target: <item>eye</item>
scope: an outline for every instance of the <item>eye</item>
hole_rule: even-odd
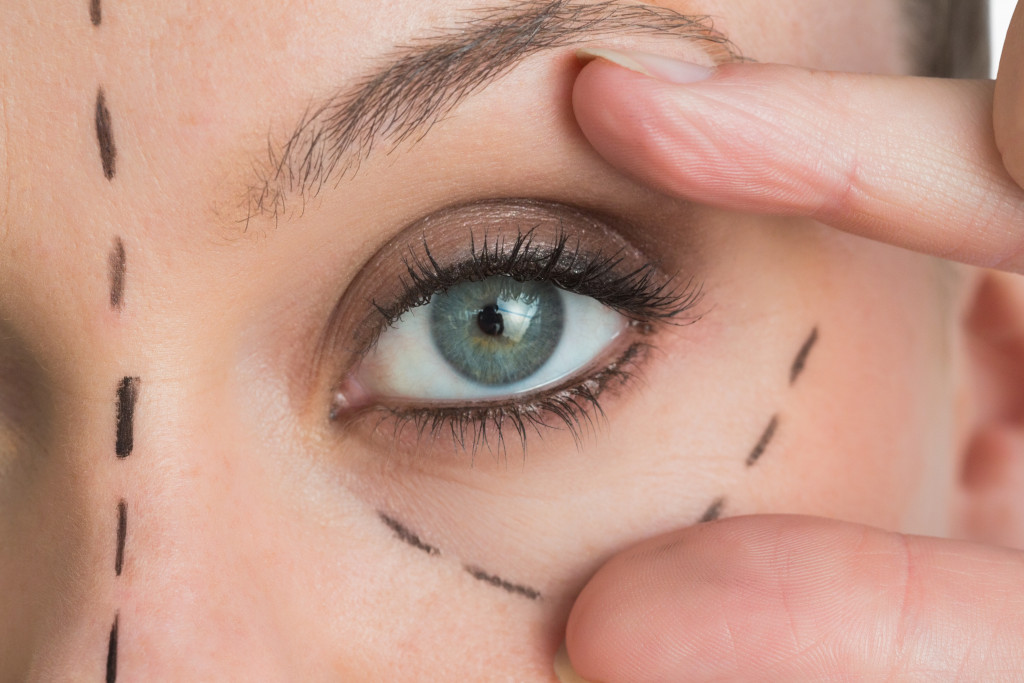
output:
[[[566,429],[578,440],[580,428],[604,413],[598,397],[626,382],[643,361],[656,325],[694,323],[699,317],[691,312],[701,297],[700,286],[668,276],[602,217],[564,204],[504,198],[448,208],[414,222],[380,250],[361,270],[330,317],[324,358],[341,358],[341,377],[332,387],[330,419],[343,428],[366,425],[371,435],[403,440],[406,426],[439,448],[474,449],[482,445],[504,448],[506,431],[515,434],[525,449],[526,434],[542,434],[547,428]]]
[[[499,275],[477,281],[463,282],[431,296],[426,304],[407,311],[383,333],[354,378],[367,392],[379,397],[417,402],[498,400],[536,392],[563,384],[601,358],[628,326],[628,318],[588,296],[568,292],[546,281],[519,281],[509,276]]]

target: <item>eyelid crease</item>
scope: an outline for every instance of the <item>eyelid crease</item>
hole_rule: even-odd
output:
[[[529,199],[493,199],[444,208],[412,223],[377,252],[356,275],[331,314],[318,350],[320,373],[332,377],[329,422],[344,430],[359,424],[375,436],[384,424],[391,424],[393,441],[403,440],[407,426],[419,435],[415,442],[387,449],[393,453],[411,453],[425,440],[441,439],[452,446],[447,451],[475,453],[481,446],[506,453],[506,431],[515,432],[525,455],[527,435],[551,428],[567,429],[579,449],[583,437],[605,415],[598,399],[608,388],[624,386],[654,347],[642,337],[653,333],[659,324],[681,325],[699,321],[698,305],[702,300],[702,287],[694,280],[666,276],[651,258],[622,236],[639,232],[615,217],[560,203]],[[422,397],[383,396],[361,382],[362,362],[372,359],[376,341],[407,310],[430,301],[432,295],[461,282],[485,279],[496,275],[542,279],[610,306],[631,321],[619,341],[556,385],[499,397],[438,401]],[[699,248],[687,255],[696,263]],[[366,423],[375,413],[378,418],[372,426]]]
[[[332,313],[322,343],[321,358],[330,347],[356,358],[366,354],[383,331],[407,310],[426,303],[433,294],[460,282],[478,280],[494,275],[507,275],[524,280],[548,280],[565,290],[594,298],[642,325],[660,321],[687,325],[700,317],[694,311],[703,296],[702,286],[695,278],[681,279],[663,274],[652,259],[624,239],[621,234],[596,215],[568,205],[527,199],[506,199],[482,201],[443,209],[413,223],[383,248],[358,273]],[[353,331],[346,344],[343,333],[347,328]]]

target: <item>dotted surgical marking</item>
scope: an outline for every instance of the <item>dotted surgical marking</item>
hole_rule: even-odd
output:
[[[106,105],[105,95],[102,87],[98,89],[95,108],[95,125],[104,176],[109,180],[113,179],[116,170],[115,166],[117,154],[114,142],[110,112]]]
[[[541,593],[534,589],[524,585],[511,583],[497,576],[490,574],[479,568],[468,565],[464,565],[464,569],[474,578],[510,593],[524,597],[535,601],[541,599]]]
[[[109,295],[110,299],[110,306],[114,309],[120,309],[123,305],[123,300],[126,270],[126,251],[121,237],[116,237],[108,257],[108,262],[110,289]]]
[[[106,683],[115,683],[117,674],[117,656],[118,642],[119,614],[115,613],[114,621],[109,636],[106,666]]]
[[[120,576],[122,572],[124,557],[124,553],[127,530],[127,508],[126,501],[123,499],[118,502],[118,514],[117,535],[115,565],[115,570],[116,576]]]
[[[136,377],[124,377],[120,382],[117,392],[117,420],[115,452],[119,459],[125,458],[132,453],[134,445],[134,423],[135,407],[139,392],[140,378]]]
[[[809,356],[811,352],[818,340],[819,336],[817,327],[815,327],[799,350],[791,366],[790,373],[790,385],[794,384],[804,370]]]
[[[754,448],[747,457],[746,464],[749,467],[755,464],[761,458],[778,429],[779,419],[776,414],[771,419]]]
[[[536,601],[541,598],[541,593],[535,589],[521,584],[515,584],[472,565],[463,565],[464,570],[476,579],[507,592]],[[420,536],[399,521],[382,511],[377,511],[378,517],[387,527],[393,531],[396,538],[409,545],[431,556],[438,556],[442,554],[440,549],[423,541]]]
[[[440,555],[440,550],[436,547],[423,542],[418,535],[411,531],[395,519],[382,512],[378,512],[379,519],[392,530],[397,538],[417,549],[434,556]]]
[[[711,503],[699,519],[699,523],[711,522],[720,518],[724,505],[725,501],[724,497],[719,497]]]

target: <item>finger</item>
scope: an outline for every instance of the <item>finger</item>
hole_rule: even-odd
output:
[[[994,107],[994,120],[996,141],[1006,168],[1019,185],[1024,186],[1024,3],[1018,3],[1006,37],[995,88]]]
[[[810,216],[844,230],[919,251],[974,264],[1024,271],[1024,192],[1007,174],[995,145],[992,124],[992,83],[985,81],[954,81],[826,73],[776,65],[732,64],[720,67],[708,79],[688,84],[671,83],[616,66],[605,59],[596,59],[583,68],[574,85],[573,106],[581,129],[600,154],[626,172],[667,193],[711,205],[759,213]]]
[[[600,569],[580,594],[568,621],[566,644],[573,667],[584,679],[605,682],[703,680],[1004,680],[1024,677],[1024,560],[1015,552],[984,546],[889,533],[852,524],[799,516],[753,516],[700,525],[646,542],[614,558]]]

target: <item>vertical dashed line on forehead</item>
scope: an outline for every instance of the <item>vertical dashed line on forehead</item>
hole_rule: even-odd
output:
[[[103,173],[108,180],[112,180],[115,174],[117,152],[113,137],[111,115],[106,103],[105,91],[100,87],[97,93],[95,109],[95,125],[100,154]]]
[[[89,11],[91,23],[95,26],[99,26],[102,20],[101,4],[101,0],[90,0],[90,4]]]
[[[130,455],[134,447],[134,425],[135,407],[139,392],[140,378],[127,376],[122,378],[117,391],[117,419],[115,453],[120,460]]]

